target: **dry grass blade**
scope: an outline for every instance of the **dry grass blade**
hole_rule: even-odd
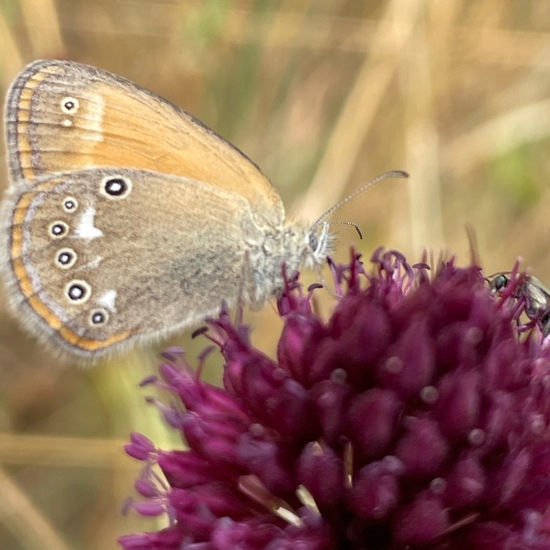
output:
[[[324,156],[320,160],[314,177],[306,193],[300,198],[297,208],[300,215],[307,219],[313,218],[321,212],[325,211],[341,197],[349,181],[350,176],[363,148],[363,140],[369,131],[380,104],[398,69],[399,54],[408,42],[417,17],[422,8],[422,1],[409,2],[405,5],[398,0],[389,3],[378,30],[372,40],[372,50],[384,51],[384,45],[391,41],[386,33],[387,29],[393,27],[392,37],[394,41],[391,56],[381,56],[377,60],[370,55],[366,57],[342,108],[341,112],[327,143]]]
[[[0,523],[14,534],[23,548],[30,550],[34,550],[38,548],[42,550],[66,550],[70,549],[61,536],[6,473],[3,469],[0,468],[0,493],[2,497],[0,501]]]

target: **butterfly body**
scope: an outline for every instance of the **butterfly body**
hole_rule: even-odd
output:
[[[222,299],[231,306],[239,302],[258,307],[283,287],[282,270],[283,263],[292,274],[304,264],[317,265],[325,259],[330,239],[326,225],[314,228],[286,220],[281,198],[266,177],[248,157],[178,107],[124,79],[92,67],[63,61],[38,61],[25,68],[15,80],[6,100],[5,126],[11,184],[1,208],[5,244],[0,265],[13,309],[33,333],[68,353],[89,359],[139,343],[147,342],[192,326],[218,311]]]

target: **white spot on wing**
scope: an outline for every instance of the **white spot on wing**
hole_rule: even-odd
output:
[[[78,224],[75,229],[76,237],[81,238],[87,240],[91,240],[103,236],[103,232],[99,229],[94,226],[95,209],[92,207],[90,207],[85,210],[81,216]]]
[[[117,292],[113,289],[107,291],[102,295],[97,298],[97,303],[104,307],[112,312],[116,312],[115,301],[117,296]]]
[[[94,269],[98,267],[103,260],[103,257],[97,256],[96,257],[81,267],[81,269]]]

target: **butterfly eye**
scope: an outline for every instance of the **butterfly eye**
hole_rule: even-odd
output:
[[[66,97],[61,100],[60,104],[62,112],[66,114],[74,114],[78,111],[79,107],[79,102],[76,98],[70,97]]]
[[[113,177],[107,177],[102,180],[100,192],[105,196],[111,200],[125,198],[131,192],[132,184],[128,178],[120,176],[115,176]]]
[[[90,298],[91,294],[91,286],[86,282],[82,280],[73,280],[66,285],[65,289],[65,293],[68,299],[74,304],[80,304],[86,302]]]
[[[62,238],[69,233],[69,225],[64,222],[59,220],[54,222],[50,225],[48,230],[51,237],[57,239]]]

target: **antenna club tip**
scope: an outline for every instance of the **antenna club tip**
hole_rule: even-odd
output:
[[[403,170],[393,170],[388,173],[391,177],[409,178],[411,176],[410,175],[407,171]]]
[[[333,206],[323,214],[311,225],[311,230],[323,222],[336,211],[336,210],[349,201],[378,183],[386,179],[394,177],[399,178],[409,178],[409,173],[403,170],[392,170],[382,174],[372,180],[361,186],[354,192],[343,199]]]

